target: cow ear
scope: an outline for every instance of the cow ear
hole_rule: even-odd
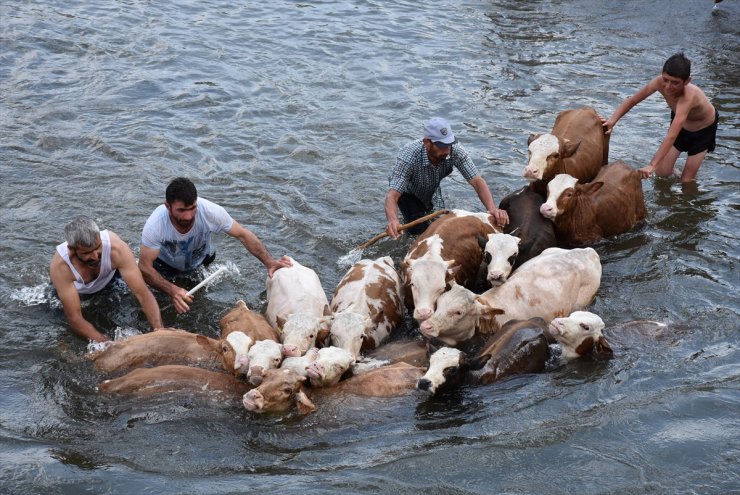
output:
[[[296,405],[300,414],[307,414],[312,412],[316,410],[316,407],[303,390],[300,390],[295,396]]]
[[[481,250],[485,251],[486,246],[489,239],[480,234],[477,234],[476,238],[478,242],[479,248],[480,246]]]
[[[458,265],[452,266],[452,263],[454,263],[454,260],[450,260],[448,263],[447,276],[448,282],[455,277],[456,273],[458,272],[462,265]]]
[[[441,340],[435,337],[430,337],[427,341],[427,357],[429,357],[438,351],[440,348],[445,347],[445,343]]]
[[[573,142],[569,140],[564,140],[563,149],[561,156],[563,158],[567,158],[575,154],[581,143],[581,141]]]
[[[606,340],[602,334],[594,346],[594,355],[597,357],[607,359],[613,357],[613,352],[607,340]]]
[[[468,369],[472,371],[479,370],[490,360],[491,356],[488,354],[482,354],[484,355],[479,355],[469,359],[466,362]]]
[[[583,194],[588,195],[594,194],[596,192],[603,187],[604,183],[603,181],[596,181],[583,185],[582,190]]]
[[[527,145],[529,146],[532,142],[541,136],[541,134],[539,133],[533,133],[535,134],[530,134],[528,137]]]
[[[202,347],[208,349],[212,348],[209,341],[208,338],[202,335],[198,334],[197,336],[196,334],[196,343]]]

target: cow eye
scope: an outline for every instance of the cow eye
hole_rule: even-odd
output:
[[[580,326],[583,330],[588,331],[590,331],[590,329],[589,325],[582,323],[581,322]]]
[[[229,345],[225,343],[222,346],[222,352],[224,352],[224,353],[229,351]]]
[[[513,265],[514,264],[517,257],[517,254],[514,254],[508,258],[508,261],[509,265]]]
[[[484,256],[484,259],[485,263],[490,264],[491,260],[492,262],[492,257],[490,253],[488,252],[486,252]]]

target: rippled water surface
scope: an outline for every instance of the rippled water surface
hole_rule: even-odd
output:
[[[112,2],[8,2],[0,3],[0,249],[0,337],[0,492],[16,494],[143,493],[740,493],[738,233],[740,123],[739,4],[727,0],[713,13],[711,0],[617,1],[452,1],[439,6],[408,2]],[[345,271],[348,252],[384,229],[383,198],[397,149],[420,134],[422,121],[432,115],[446,115],[498,199],[521,186],[528,134],[549,130],[559,110],[589,104],[605,115],[659,71],[665,58],[682,49],[693,62],[693,80],[712,100],[720,114],[717,149],[704,162],[694,188],[661,179],[644,182],[648,219],[634,231],[596,244],[603,266],[602,284],[592,308],[612,327],[636,319],[666,322],[669,330],[656,335],[613,332],[614,359],[608,362],[577,362],[546,372],[430,398],[416,394],[396,399],[316,398],[318,410],[309,416],[255,416],[238,405],[183,397],[162,397],[152,402],[105,398],[95,390],[102,377],[85,361],[86,343],[71,334],[49,286],[48,263],[67,221],[84,212],[125,239],[137,254],[145,218],[163,201],[165,183],[179,174],[193,178],[202,196],[224,205],[239,222],[252,229],[275,255],[289,254],[317,271],[329,296]],[[219,318],[240,298],[260,309],[264,303],[264,268],[234,240],[219,237],[217,265],[229,267],[229,274],[198,294],[189,315],[163,311],[164,324],[216,336]],[[653,95],[621,120],[611,139],[611,157],[641,167],[649,161],[668,128],[669,112],[661,98]],[[85,315],[112,337],[147,331],[147,322],[123,285],[84,302]],[[480,211],[481,205],[457,173],[443,183],[448,206]],[[364,255],[403,257],[409,240],[377,242]]]

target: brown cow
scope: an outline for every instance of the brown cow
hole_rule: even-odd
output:
[[[474,213],[461,210],[454,210],[434,221],[413,243],[400,266],[400,271],[405,290],[404,301],[409,308],[414,307],[413,316],[417,321],[422,321],[433,315],[438,297],[448,288],[452,280],[472,290],[477,289],[482,280],[480,270],[483,257],[482,250],[478,243],[478,237],[501,231],[491,216],[486,213]]]
[[[518,254],[512,266],[513,270],[525,262],[541,253],[545,249],[557,246],[557,240],[552,221],[542,216],[539,209],[546,199],[544,195],[539,194],[525,186],[521,189],[508,195],[501,200],[499,208],[506,210],[509,216],[509,222],[504,229],[504,233],[513,235],[519,238]]]
[[[164,365],[151,368],[138,368],[121,377],[103,381],[98,386],[98,390],[103,394],[133,395],[140,397],[149,397],[166,393],[185,392],[189,395],[196,395],[217,400],[238,400],[250,387],[249,383],[239,379],[230,374],[183,365]]]
[[[593,108],[583,107],[584,108],[563,111],[557,117],[551,133],[530,135],[528,140],[529,160],[524,170],[524,177],[535,180],[529,186],[540,194],[545,195],[547,183],[558,174],[566,173],[578,179],[579,182],[587,182],[593,179],[601,167],[608,163],[609,135],[605,135],[601,119]]]
[[[315,410],[315,406],[305,393],[304,386],[307,377],[289,368],[275,368],[266,371],[261,383],[258,387],[254,388],[243,395],[242,402],[247,410],[258,413],[274,413],[288,411],[293,405],[297,406],[300,413],[305,414]]]
[[[193,365],[208,368],[220,367],[232,373],[238,373],[243,365],[251,342],[248,336],[236,331],[226,338],[219,340],[177,329],[159,329],[150,333],[131,336],[123,340],[112,342],[103,349],[90,353],[88,357],[99,371],[117,374],[135,368],[174,364]]]
[[[592,182],[585,184],[577,184],[576,179],[566,174],[559,175],[548,184],[548,198],[541,208],[542,215],[553,220],[558,241],[562,246],[579,246],[595,242],[605,237],[616,235],[628,231],[638,222],[644,219],[646,214],[640,173],[620,160],[604,167]]]
[[[221,337],[224,338],[230,333],[234,331],[241,331],[252,338],[253,342],[264,340],[272,340],[279,342],[280,340],[276,330],[270,325],[265,316],[249,309],[243,300],[238,300],[236,304],[219,322],[221,333]]]

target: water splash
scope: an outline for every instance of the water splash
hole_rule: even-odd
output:
[[[353,249],[349,253],[345,255],[340,257],[337,261],[338,267],[342,268],[347,269],[352,266],[356,263],[361,259],[363,254],[363,250]]]
[[[58,298],[54,297],[51,290],[51,285],[47,283],[43,283],[36,286],[30,287],[22,287],[11,292],[10,299],[18,302],[25,306],[34,306],[48,303],[52,305],[52,307],[61,307],[61,303]]]

